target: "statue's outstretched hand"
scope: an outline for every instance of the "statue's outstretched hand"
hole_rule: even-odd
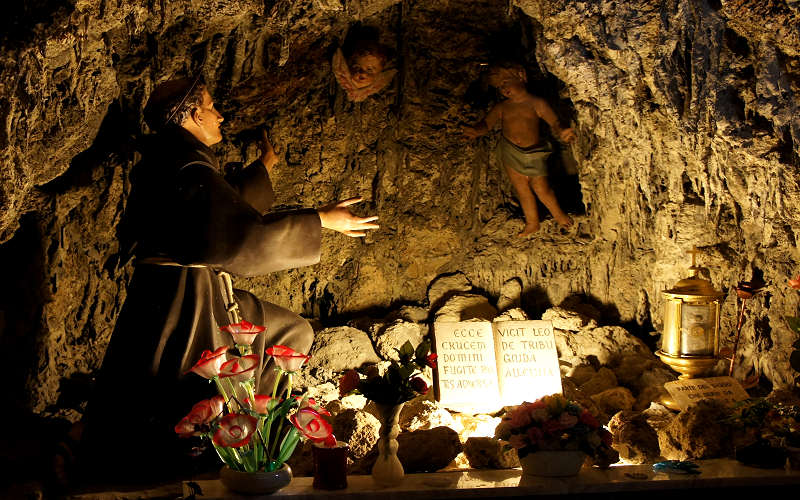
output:
[[[363,198],[358,197],[336,202],[318,209],[319,216],[323,227],[339,232],[351,237],[364,237],[368,229],[378,229],[380,226],[371,222],[378,220],[378,216],[364,217],[359,217],[351,213],[348,207],[363,200]]]
[[[278,163],[279,159],[269,138],[265,127],[262,131],[262,137],[258,144],[258,147],[261,152],[260,159],[270,173],[274,166]]]

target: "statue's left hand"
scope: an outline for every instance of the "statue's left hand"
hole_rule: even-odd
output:
[[[261,153],[260,160],[265,166],[270,173],[272,169],[278,162],[279,158],[268,136],[266,128],[262,129],[262,136],[258,146]]]

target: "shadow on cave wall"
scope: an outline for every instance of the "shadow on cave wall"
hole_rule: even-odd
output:
[[[0,414],[0,427],[14,430],[0,434],[0,465],[6,478],[17,481],[33,477],[40,472],[30,464],[40,462],[48,450],[48,443],[65,432],[67,424],[62,420],[41,417],[32,412],[28,395],[32,377],[47,360],[40,359],[40,348],[43,332],[42,311],[49,294],[45,273],[45,255],[42,227],[37,214],[29,213],[21,218],[19,228],[12,239],[0,247],[0,272],[3,277],[3,285],[0,289],[0,352],[6,353],[3,372],[4,409]]]

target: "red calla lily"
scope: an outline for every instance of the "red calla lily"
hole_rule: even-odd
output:
[[[305,437],[315,442],[324,442],[332,433],[332,427],[318,412],[310,408],[301,408],[294,414],[290,416],[290,421],[301,433]]]
[[[202,427],[207,425],[223,412],[224,400],[222,396],[218,395],[206,400],[200,401],[193,406],[189,414],[182,419],[175,427],[175,432],[182,437],[186,437],[200,435],[203,431]]]
[[[210,379],[219,375],[220,366],[225,362],[225,354],[229,347],[230,346],[222,346],[213,352],[208,350],[202,351],[201,358],[188,372],[193,372],[205,378]]]
[[[300,369],[303,364],[311,357],[301,353],[299,353],[288,347],[280,345],[275,345],[266,349],[266,354],[272,356],[279,368],[285,372],[294,372]]]
[[[245,375],[255,370],[260,361],[260,357],[255,354],[237,357],[227,361],[220,366],[219,373],[219,378],[224,378],[239,375]]]
[[[253,410],[260,414],[267,415],[273,406],[270,402],[274,399],[270,396],[266,395],[256,394],[255,397],[255,404],[251,404],[249,398],[245,398],[244,402]]]
[[[235,343],[241,345],[251,345],[259,333],[263,332],[266,328],[266,327],[253,324],[243,319],[241,322],[221,327],[221,330],[231,334]]]
[[[317,403],[313,397],[294,396],[299,404],[299,409],[306,408],[310,408],[325,416],[331,416],[331,413],[325,408],[321,406]]]
[[[238,448],[246,445],[250,442],[251,438],[257,427],[258,419],[249,415],[236,413],[225,415],[220,422],[219,427],[213,437],[213,443],[219,446]]]

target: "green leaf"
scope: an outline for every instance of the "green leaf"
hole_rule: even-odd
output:
[[[410,341],[406,341],[401,347],[399,351],[401,359],[404,358],[408,359],[412,357],[415,351],[413,346]]]

